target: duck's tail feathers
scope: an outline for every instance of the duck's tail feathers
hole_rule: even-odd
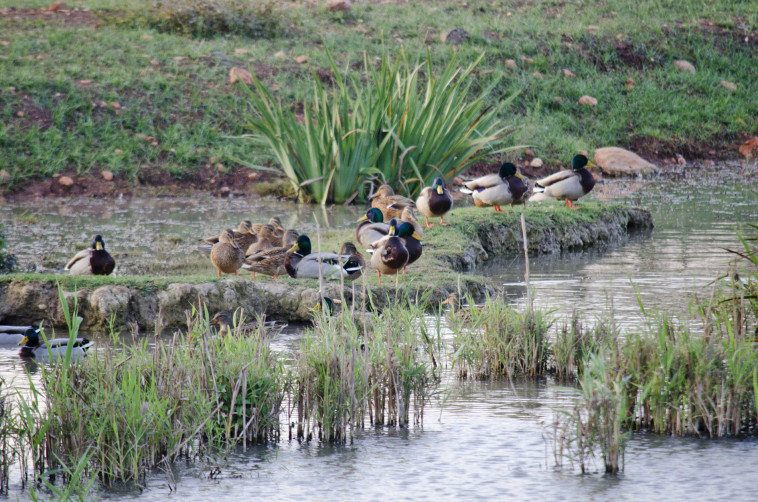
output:
[[[359,265],[351,266],[353,265],[349,266],[345,266],[344,269],[347,273],[351,274],[362,270],[362,267]]]
[[[533,189],[533,194],[542,193],[545,191],[545,187],[542,186],[537,183],[535,183]]]

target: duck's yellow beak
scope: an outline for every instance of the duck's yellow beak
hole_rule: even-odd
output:
[[[286,251],[289,252],[294,252],[300,249],[298,244],[296,242],[291,248]]]
[[[588,160],[587,165],[587,167],[595,167],[596,169],[597,165],[592,162],[593,161]]]
[[[441,302],[441,305],[447,305],[451,303],[451,299],[449,296],[447,299]]]
[[[99,251],[104,249],[102,243],[98,241],[95,246],[96,250],[98,250]]]
[[[416,240],[421,241],[422,239],[423,238],[414,231],[412,235]]]
[[[367,215],[362,216],[358,221],[357,219],[357,222],[361,222],[366,221],[369,219]]]
[[[315,312],[318,312],[322,310],[322,303],[320,302],[318,302],[311,310]]]
[[[517,171],[515,174],[515,176],[522,180],[524,180],[524,177]]]
[[[437,193],[440,195],[442,195],[444,191],[444,189],[442,185],[438,185],[436,189]]]
[[[20,345],[26,345],[28,342],[28,337],[24,336],[24,338],[17,344]]]
[[[389,230],[389,234],[388,235],[392,236],[396,235],[396,227],[394,226],[390,226]]]
[[[214,326],[219,324],[219,323],[217,319],[212,319],[209,323],[209,325]]]

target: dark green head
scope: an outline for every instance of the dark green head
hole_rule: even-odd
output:
[[[381,211],[377,208],[372,208],[367,211],[365,216],[361,217],[357,222],[367,221],[367,220],[373,223],[383,223],[383,215]]]
[[[499,171],[499,176],[502,178],[506,178],[512,176],[516,174],[517,170],[516,166],[513,163],[508,162],[501,164]]]
[[[403,222],[397,229],[397,235],[400,237],[412,237],[420,241],[421,237],[415,232],[415,228],[411,223],[407,222]]]
[[[40,331],[38,329],[34,329],[30,328],[24,332],[24,338],[17,345],[22,345],[28,347],[36,347],[40,345],[39,335]]]
[[[441,177],[437,177],[436,179],[435,177],[433,184],[432,183],[432,188],[437,191],[438,194],[442,195],[444,191],[445,187],[443,179]]]
[[[99,250],[104,250],[105,248],[103,239],[101,235],[97,234],[94,238],[92,242],[92,249]]]
[[[325,316],[329,316],[333,315],[335,308],[334,309],[335,301],[328,297],[323,297],[323,307],[321,302],[318,302],[316,306],[312,309],[315,311],[321,311],[323,308]]]
[[[586,156],[581,154],[578,154],[573,157],[571,164],[572,170],[579,170],[588,166],[593,167],[597,167],[591,162],[590,162]]]
[[[311,253],[311,243],[309,238],[305,235],[300,235],[297,239],[295,243],[287,252],[293,252],[301,256],[307,255]]]

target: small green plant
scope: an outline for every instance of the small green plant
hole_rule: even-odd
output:
[[[162,0],[153,6],[136,14],[137,20],[158,30],[203,38],[227,34],[233,34],[255,38],[266,38],[274,36],[281,22],[281,14],[276,8],[276,3],[269,0],[256,0],[249,2],[238,0]]]

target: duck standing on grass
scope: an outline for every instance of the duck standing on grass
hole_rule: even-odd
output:
[[[377,208],[372,208],[367,211],[366,215],[357,220],[359,224],[356,228],[356,240],[365,248],[370,248],[372,243],[379,240],[388,234],[389,230],[389,225],[383,222],[383,213]]]
[[[416,232],[412,223],[405,221],[397,228],[397,234],[400,238],[408,251],[409,257],[407,263],[403,267],[403,274],[406,274],[406,267],[419,259],[422,254],[421,236]]]
[[[440,225],[447,226],[443,220],[444,216],[453,206],[453,198],[445,186],[441,177],[436,177],[431,187],[424,187],[416,200],[416,204],[418,208],[425,216],[426,221],[425,226],[430,228],[433,224],[428,222],[430,217],[440,217]]]
[[[219,236],[219,242],[213,245],[210,256],[212,263],[217,269],[219,278],[222,273],[238,275],[238,271],[245,259],[245,252],[236,244],[234,237],[233,229],[225,229]]]
[[[66,264],[65,270],[70,272],[71,275],[110,275],[113,271],[115,267],[115,260],[105,249],[105,245],[101,235],[97,234],[92,241],[91,248],[80,251]]]
[[[385,220],[393,218],[400,218],[403,210],[407,207],[416,208],[415,201],[409,198],[395,194],[393,189],[388,184],[381,184],[376,193],[370,197],[372,200],[372,207],[379,209],[382,213]]]
[[[535,195],[529,201],[560,200],[564,199],[567,207],[574,209],[579,209],[572,203],[590,192],[593,188],[595,184],[595,180],[593,176],[586,168],[587,166],[592,167],[597,167],[586,156],[581,154],[573,157],[571,164],[572,170],[564,170],[539,180],[535,184]]]
[[[510,204],[512,208],[514,204],[525,204],[530,191],[529,185],[525,178],[519,174],[515,165],[509,162],[501,164],[498,173],[483,176],[464,184],[466,188],[460,190],[464,193],[472,194],[476,207],[493,206],[496,212],[503,212],[500,206]]]
[[[20,356],[26,358],[39,358],[41,359],[50,357],[55,358],[64,357],[66,352],[69,348],[69,338],[58,338],[49,340],[45,344],[40,338],[40,329],[27,329],[24,334],[24,338],[17,344],[22,346],[19,353]],[[82,359],[86,352],[94,343],[86,338],[80,337],[75,339],[71,349],[71,361]]]
[[[375,248],[371,258],[371,265],[378,271],[379,283],[381,286],[381,275],[397,275],[399,270],[403,268],[407,263],[409,258],[409,253],[400,237],[397,236],[397,220],[393,219],[389,222],[390,227],[389,234],[371,245]],[[398,278],[396,277],[396,286]]]

